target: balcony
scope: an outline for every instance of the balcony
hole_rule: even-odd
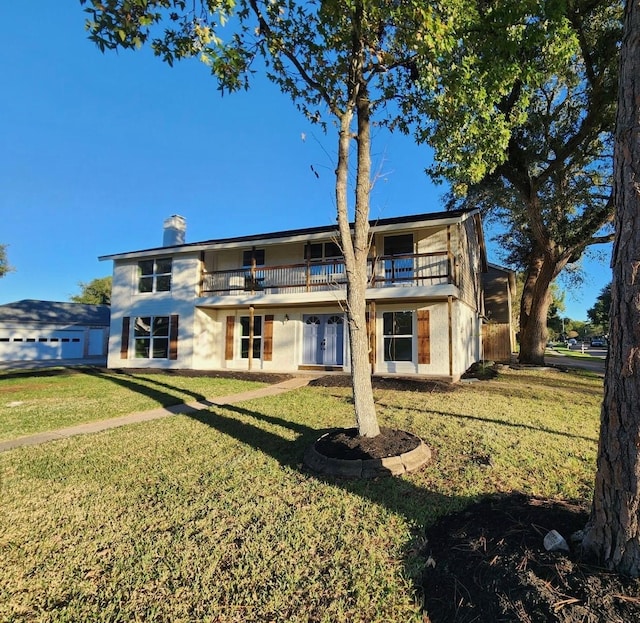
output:
[[[268,294],[302,293],[332,290],[346,287],[346,275],[344,262],[341,257],[336,259],[275,266],[259,266],[228,270],[204,272],[202,278],[200,296],[219,296],[263,293]],[[368,262],[368,288],[412,286],[430,286],[446,284],[456,284],[453,257],[449,252],[438,252],[387,256],[370,258]]]

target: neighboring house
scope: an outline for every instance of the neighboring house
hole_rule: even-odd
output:
[[[489,263],[487,272],[482,275],[484,294],[485,320],[483,327],[483,359],[497,361],[510,361],[512,354],[516,349],[515,332],[513,328],[513,300],[516,294],[516,276],[514,271]]]
[[[178,215],[165,220],[164,247],[100,256],[101,260],[114,261],[109,362],[111,368],[144,367],[213,370],[254,370],[288,372],[308,369],[349,370],[349,342],[345,311],[346,277],[335,225],[185,244],[185,220]],[[384,219],[372,222],[367,297],[372,371],[377,374],[425,375],[455,380],[482,355],[482,318],[484,314],[481,275],[488,268],[479,211],[454,211]]]
[[[110,308],[106,305],[90,305],[75,303],[42,301],[36,300],[23,300],[0,306],[0,361],[20,361],[94,359],[103,365],[107,354]]]

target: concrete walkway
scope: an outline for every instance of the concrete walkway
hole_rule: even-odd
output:
[[[265,387],[235,394],[145,411],[132,413],[127,415],[34,434],[0,442],[0,452],[8,451],[15,448],[36,445],[51,441],[72,437],[78,435],[94,433],[135,423],[144,422],[163,418],[178,414],[192,414],[216,405],[221,406],[264,397],[277,395],[306,386],[309,382],[318,377],[314,375],[306,375],[292,378],[286,381]]]

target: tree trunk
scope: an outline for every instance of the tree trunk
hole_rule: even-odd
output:
[[[357,426],[360,436],[375,437],[380,433],[374,402],[369,359],[369,343],[366,321],[367,262],[369,239],[370,144],[368,100],[362,100],[362,94],[358,99],[357,113],[358,122],[356,201],[354,231],[352,237],[347,207],[348,183],[348,162],[351,137],[351,112],[345,112],[341,119],[336,177],[336,195],[339,229],[347,276],[347,314],[351,355],[351,372],[354,406]]]
[[[547,317],[552,298],[550,287],[554,277],[557,273],[556,268],[549,259],[545,257],[543,253],[536,253],[529,264],[521,298],[520,313],[520,343],[519,362],[523,364],[544,365],[544,356],[547,340]]]
[[[633,577],[640,577],[640,199],[637,181],[640,177],[640,0],[628,0],[626,5],[624,33],[621,51],[620,79],[614,162],[614,194],[616,209],[616,231],[612,261],[613,271],[609,353],[606,366],[604,396],[601,413],[601,426],[595,486],[590,519],[585,531],[583,552],[608,568]]]

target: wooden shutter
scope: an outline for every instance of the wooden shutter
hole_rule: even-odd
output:
[[[417,314],[418,322],[418,364],[430,364],[430,327],[429,310],[418,310]]]
[[[271,361],[273,353],[273,327],[274,315],[265,315],[265,318],[263,332],[263,361]]]
[[[120,359],[127,359],[128,357],[129,344],[130,328],[130,317],[123,317],[122,322],[121,346],[120,353]]]
[[[177,360],[178,356],[178,315],[170,315],[169,342],[169,360]]]
[[[227,316],[226,321],[225,349],[225,360],[233,360],[233,350],[234,332],[235,316]]]
[[[376,339],[375,330],[376,326],[375,317],[375,311],[366,312],[366,323],[367,333],[369,345],[369,361],[372,366],[374,366],[376,362]]]

